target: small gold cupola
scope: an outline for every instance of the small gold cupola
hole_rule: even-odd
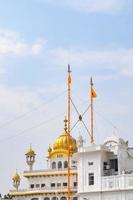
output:
[[[16,174],[14,175],[12,179],[13,181],[13,185],[16,189],[17,191],[18,189],[18,188],[20,185],[20,179],[21,181],[19,174],[18,174],[16,169]]]
[[[64,130],[62,134],[55,140],[52,146],[53,147],[49,147],[48,150],[49,155],[48,158],[52,158],[67,157],[68,149],[68,139],[67,128],[67,124],[68,122],[66,117],[65,116],[64,123]],[[76,141],[71,135],[70,140],[70,147],[71,155],[76,152],[77,152],[77,146]]]
[[[29,166],[29,170],[32,171],[33,165],[35,162],[35,157],[36,155],[34,151],[31,146],[30,147],[26,153],[25,155],[26,157],[26,161]]]

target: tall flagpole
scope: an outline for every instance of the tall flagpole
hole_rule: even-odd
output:
[[[93,144],[94,142],[93,128],[93,85],[92,76],[90,80],[91,92],[90,96],[91,98],[91,112],[90,110],[91,114],[91,122],[90,127],[91,125],[90,130],[90,143]]]
[[[71,73],[70,69],[70,65],[68,63],[68,200],[70,200],[70,155],[71,157],[70,152],[70,99],[71,85],[71,74],[69,73]]]

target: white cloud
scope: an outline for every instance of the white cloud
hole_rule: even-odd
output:
[[[27,42],[23,39],[20,34],[14,31],[4,29],[1,29],[0,32],[0,55],[9,55],[22,56],[33,55],[37,55],[41,53],[46,42],[46,41],[41,39],[37,39],[37,40],[31,43]]]
[[[0,76],[4,74],[6,74],[6,69],[2,66],[0,66]]]
[[[54,0],[44,0],[47,2],[52,3],[56,5],[65,6],[66,6],[75,10],[88,13],[113,13],[123,9],[128,5],[132,3],[130,0],[106,0],[108,1],[102,0],[68,0],[60,1],[62,0],[57,0],[56,2],[56,4]]]
[[[37,96],[37,93],[30,90],[28,90],[25,88],[12,88],[4,86],[0,86],[0,97],[1,95],[0,102],[0,106],[1,110],[0,112],[6,113],[11,114],[9,113],[15,114],[20,112],[21,111],[22,113],[22,109],[23,107],[23,112],[27,112],[30,108],[34,107],[42,102],[41,97],[40,99],[38,94]]]
[[[92,68],[97,70],[105,68],[108,69],[112,69],[117,72],[117,76],[113,74],[113,75],[106,76],[106,79],[110,79],[114,77],[114,78],[120,75],[125,76],[133,77],[133,49],[115,49],[109,49],[87,50],[80,50],[60,48],[51,49],[47,47],[46,49],[46,40],[42,39],[36,39],[36,41],[32,43],[27,42],[22,38],[20,34],[14,31],[8,30],[2,30],[1,28],[0,33],[0,60],[1,58],[0,74],[2,74],[6,72],[6,60],[3,61],[2,58],[6,58],[7,55],[14,56],[33,56],[42,55],[44,59],[44,62],[49,62],[49,66],[51,62],[53,67],[54,66],[65,66],[69,63],[73,63],[71,64],[76,67]]]
[[[124,2],[121,0],[107,0],[109,1],[102,0],[98,1],[100,0],[83,0],[85,1],[81,0],[75,0],[71,1],[70,0],[66,1],[67,4],[73,8],[77,9],[76,10],[88,12],[88,13],[93,12],[105,12],[109,11],[109,12],[118,10],[122,7]]]
[[[133,78],[133,67],[129,67],[122,69],[121,74],[129,77]]]
[[[80,51],[76,51],[67,49],[63,49],[59,48],[60,49],[51,50],[50,54],[51,53],[54,60],[57,64],[57,65],[64,66],[62,65],[66,66],[68,62],[69,63],[72,63],[73,66],[77,67],[98,69],[102,69],[106,68],[107,69],[111,69],[122,75],[133,77],[133,49],[115,49],[109,50],[111,49],[103,50],[96,50],[90,51],[92,50]],[[111,77],[112,76],[108,77],[111,78]]]
[[[40,55],[43,51],[45,48],[45,46],[47,42],[46,40],[41,38],[42,39],[37,39],[31,46],[31,54],[36,55]]]
[[[0,116],[13,115],[17,115],[15,114],[21,113],[21,114],[29,111],[39,106],[40,105],[46,104],[46,105],[52,101],[56,100],[57,96],[60,97],[64,95],[65,93],[65,92],[64,88],[62,85],[52,85],[48,86],[45,88],[38,88],[40,87],[35,88],[19,87],[12,87],[1,85],[0,88],[0,97],[1,95],[0,102],[0,111],[1,115]],[[64,92],[62,92],[60,91],[64,91]],[[55,99],[53,98],[54,96],[55,98]]]

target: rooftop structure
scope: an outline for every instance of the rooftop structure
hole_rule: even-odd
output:
[[[98,199],[105,200],[109,199],[112,200],[129,200],[133,199],[133,148],[129,148],[128,142],[119,137],[113,136],[114,137],[107,138],[103,144],[99,145],[93,144],[86,147],[79,145],[78,152],[75,156],[75,160],[78,161],[78,200],[94,200]]]

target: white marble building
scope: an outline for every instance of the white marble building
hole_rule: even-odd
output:
[[[74,155],[76,161],[78,161],[78,199],[81,200],[133,200],[133,149],[128,147],[128,142],[125,142],[123,139],[115,137],[110,137],[105,141],[103,145],[97,145],[93,144],[84,148],[82,140],[80,137],[80,144],[78,149],[78,153]]]

